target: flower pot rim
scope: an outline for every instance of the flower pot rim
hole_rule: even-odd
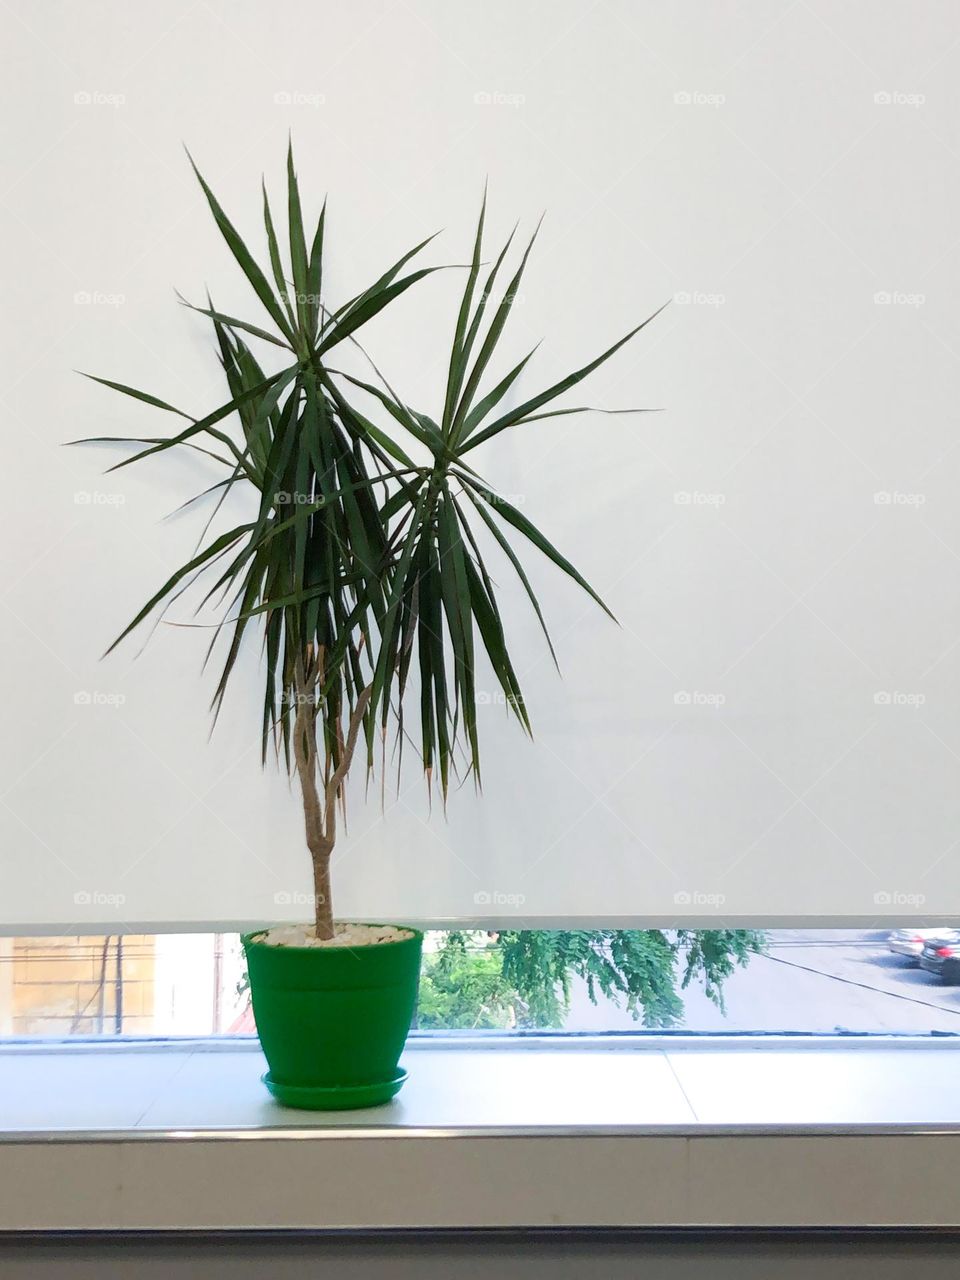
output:
[[[375,928],[395,928],[405,930],[410,936],[373,942],[355,943],[321,946],[300,946],[293,944],[274,944],[259,940],[258,936],[277,926],[269,925],[241,934],[241,942],[244,948],[256,947],[278,952],[291,952],[315,954],[329,954],[335,952],[355,951],[405,945],[423,940],[424,932],[410,925],[379,921],[364,921],[339,922],[340,923],[363,924]]]

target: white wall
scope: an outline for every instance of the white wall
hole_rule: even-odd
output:
[[[199,664],[207,633],[162,627],[139,660],[135,644],[101,664],[97,655],[192,545],[196,523],[159,521],[210,474],[186,460],[98,475],[108,455],[59,447],[72,436],[166,432],[170,422],[76,377],[77,367],[143,386],[199,414],[219,403],[220,385],[205,326],[176,306],[172,287],[254,315],[256,309],[218,237],[180,148],[186,141],[227,208],[259,248],[259,173],[278,186],[289,129],[312,214],[330,191],[328,283],[338,300],[436,226],[446,227],[434,260],[463,261],[486,174],[495,230],[549,213],[513,322],[516,356],[546,334],[527,386],[554,379],[674,295],[677,303],[593,381],[589,402],[664,406],[668,412],[639,419],[573,418],[529,426],[485,449],[482,466],[582,567],[623,621],[618,630],[551,570],[531,561],[557,638],[565,679],[559,683],[519,596],[512,633],[539,740],[531,747],[494,704],[485,709],[486,795],[459,794],[432,820],[415,775],[381,808],[357,786],[351,827],[336,856],[340,911],[371,916],[598,915],[650,920],[946,915],[960,911],[957,681],[960,535],[957,342],[960,14],[950,0],[717,0],[709,4],[567,0],[124,4],[9,1],[5,23],[2,279],[4,283],[3,709],[0,917],[5,927],[227,921],[304,914],[274,899],[309,889],[297,808],[284,780],[258,770],[254,656],[211,743]],[[384,366],[415,402],[436,404],[458,283],[452,273],[427,284],[367,333]],[[126,701],[76,705],[78,691]],[[517,905],[477,905],[483,891]]]

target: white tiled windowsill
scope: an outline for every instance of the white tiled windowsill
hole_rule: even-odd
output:
[[[57,1048],[11,1047],[0,1051],[0,1229],[133,1229],[434,1227],[588,1225],[725,1226],[958,1225],[952,1170],[960,1153],[960,1045],[938,1041],[640,1040],[626,1038],[585,1041],[412,1040],[403,1059],[410,1078],[393,1104],[360,1112],[322,1113],[288,1110],[274,1103],[259,1081],[265,1065],[256,1042],[199,1042]]]

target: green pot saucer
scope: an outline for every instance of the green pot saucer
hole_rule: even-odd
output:
[[[407,1072],[399,1068],[389,1080],[363,1085],[323,1086],[302,1086],[282,1084],[272,1079],[269,1070],[261,1077],[264,1084],[273,1097],[282,1104],[293,1108],[313,1110],[349,1110],[370,1107],[385,1103],[397,1094],[407,1077]]]

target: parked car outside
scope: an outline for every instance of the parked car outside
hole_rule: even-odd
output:
[[[928,940],[938,938],[944,935],[945,931],[942,926],[937,929],[920,929],[911,927],[899,928],[889,934],[887,940],[888,951],[918,963],[925,944]]]
[[[920,955],[920,966],[926,971],[938,976],[945,982],[952,984],[960,984],[960,932],[955,930],[927,940]]]

